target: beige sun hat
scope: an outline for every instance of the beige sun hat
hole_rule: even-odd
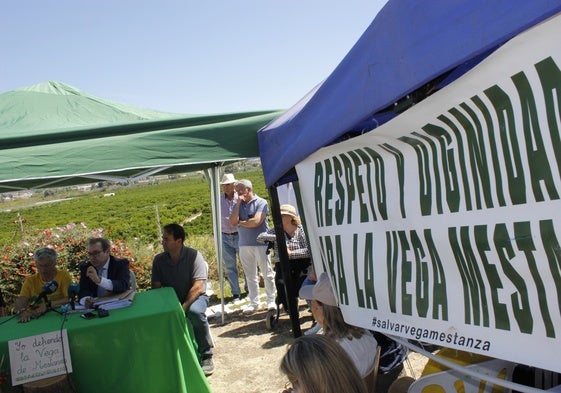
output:
[[[224,174],[221,182],[219,183],[223,185],[226,184],[232,184],[236,182],[237,181],[234,176],[234,175],[230,173],[225,173],[227,174]]]
[[[284,204],[280,206],[280,214],[282,215],[286,215],[290,216],[294,218],[298,218],[295,207],[289,204]]]

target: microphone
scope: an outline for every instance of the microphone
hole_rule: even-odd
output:
[[[58,288],[58,284],[55,280],[51,280],[44,285],[40,293],[37,297],[30,305],[34,305],[39,301],[44,298],[46,303],[47,301],[47,295],[54,293]]]
[[[41,298],[53,293],[57,290],[59,286],[57,282],[55,280],[51,280],[44,285],[41,292],[38,297]]]
[[[69,297],[76,296],[78,295],[80,287],[79,283],[70,283],[68,289],[68,295]]]
[[[68,296],[70,300],[70,305],[72,310],[75,310],[75,302],[77,295],[78,297],[80,287],[79,283],[70,283],[68,289]]]

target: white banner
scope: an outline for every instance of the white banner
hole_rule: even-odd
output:
[[[561,372],[558,356],[561,351],[561,136],[561,45],[561,20],[559,15],[513,39],[461,78],[372,132],[320,150],[296,166],[316,270],[329,272],[346,320],[352,324],[404,337],[491,356]]]
[[[72,372],[72,366],[68,342],[67,329],[45,333],[33,336],[12,340],[8,342],[9,349],[12,384],[14,386],[42,379]]]

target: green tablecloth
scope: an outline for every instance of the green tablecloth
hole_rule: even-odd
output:
[[[69,314],[64,325],[68,335],[73,371],[71,376],[79,393],[94,392],[135,392],[175,393],[179,392],[198,393],[210,392],[210,387],[198,363],[192,331],[172,288],[162,288],[136,294],[133,305],[126,308],[111,311],[108,317],[85,320],[78,314]],[[0,325],[0,355],[5,354],[8,360],[8,341],[19,338],[60,330],[64,317],[52,311],[37,319],[25,324],[18,323],[17,318]],[[0,323],[7,319],[2,317]]]

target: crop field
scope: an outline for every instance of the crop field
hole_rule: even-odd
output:
[[[44,192],[39,191],[29,198],[0,203],[0,246],[4,246],[17,239],[21,234],[34,229],[45,229],[75,223],[83,223],[89,228],[104,228],[109,237],[121,239],[138,239],[144,243],[156,245],[160,236],[159,227],[168,223],[175,222],[183,224],[189,235],[212,235],[212,210],[209,183],[202,174],[195,174],[172,180],[158,180],[151,183],[127,186],[112,186],[98,187],[88,191],[79,191],[75,189]],[[256,170],[236,175],[252,180],[257,194],[268,199],[261,172]]]
[[[60,265],[68,270],[77,278],[79,264],[86,260],[86,241],[88,237],[101,235],[113,241],[113,255],[130,258],[131,266],[137,277],[139,289],[144,290],[149,287],[151,262],[154,255],[162,251],[160,243],[160,229],[163,225],[174,222],[182,224],[188,235],[185,244],[201,251],[210,266],[209,280],[218,280],[218,268],[214,244],[210,184],[203,174],[197,173],[170,179],[151,180],[149,184],[139,184],[123,186],[96,184],[91,190],[69,189],[38,190],[28,197],[9,200],[5,198],[0,204],[0,264],[1,270],[0,287],[8,301],[12,301],[19,291],[24,278],[35,271],[32,255],[37,248],[48,246],[57,249]],[[241,173],[235,172],[237,179],[246,178],[252,180],[256,194],[269,199],[260,168]]]

